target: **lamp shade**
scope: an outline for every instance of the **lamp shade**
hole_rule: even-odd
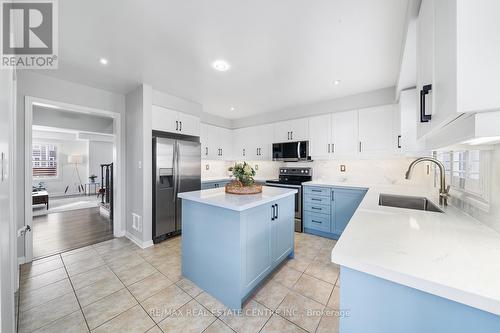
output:
[[[71,164],[81,164],[83,161],[83,156],[81,155],[69,155],[68,158],[68,163]]]

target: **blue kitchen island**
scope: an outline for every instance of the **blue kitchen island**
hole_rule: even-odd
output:
[[[263,186],[263,193],[252,195],[241,195],[227,194],[223,188],[181,193],[177,196],[182,199],[182,274],[231,309],[241,309],[242,304],[263,279],[269,275],[286,257],[293,257],[294,241],[294,197],[297,190]]]

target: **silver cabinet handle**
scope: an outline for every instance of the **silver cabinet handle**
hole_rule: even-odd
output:
[[[330,144],[328,144],[328,153],[330,153]]]
[[[359,145],[359,152],[362,152],[362,143],[360,140]]]
[[[334,143],[331,144],[332,149],[331,153],[334,153],[335,149],[334,150],[334,146],[335,148]]]

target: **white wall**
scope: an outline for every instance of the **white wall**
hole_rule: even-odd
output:
[[[88,175],[95,175],[99,177],[95,180],[98,182],[101,182],[101,164],[108,164],[113,162],[113,143],[109,142],[95,141],[89,141],[88,149],[89,161],[89,168]],[[89,181],[87,178],[87,182]]]
[[[238,128],[270,123],[283,120],[300,118],[329,113],[363,108],[391,104],[395,103],[395,87],[386,88],[354,95],[313,103],[287,108],[274,112],[233,120],[232,124],[232,128]]]
[[[127,114],[126,121],[127,136],[126,140],[127,178],[126,233],[141,246],[147,246],[152,244],[152,126],[151,122],[152,106],[152,88],[146,85],[142,85],[126,96],[126,110]],[[132,214],[138,214],[142,219],[142,232],[132,228]]]
[[[25,125],[24,120],[25,96],[30,96],[88,107],[111,111],[119,113],[123,115],[121,119],[122,125],[122,145],[124,145],[125,135],[125,96],[111,92],[48,76],[26,71],[18,71],[17,100],[17,116],[16,139],[17,155],[16,166],[18,170],[25,170],[24,162],[25,136],[24,129]],[[16,183],[19,189],[16,194],[18,227],[22,227],[25,224],[24,219],[24,172],[18,172],[16,176]],[[24,257],[24,239],[18,237],[18,257]],[[122,170],[126,169],[124,156],[122,156]],[[125,188],[122,193],[126,193]]]
[[[32,124],[35,125],[81,131],[102,133],[107,134],[113,134],[113,119],[109,117],[104,117],[68,111],[43,108],[34,106]]]
[[[33,138],[33,143],[49,144],[53,144],[57,145],[58,151],[58,176],[55,178],[44,178],[40,179],[36,178],[33,179],[33,185],[37,185],[39,182],[43,182],[48,192],[51,197],[63,196],[67,185],[70,186],[66,195],[74,195],[79,193],[78,188],[79,182],[76,173],[74,164],[68,164],[68,156],[73,155],[81,155],[83,159],[82,164],[78,165],[78,170],[81,180],[81,184],[84,184],[88,182],[89,169],[89,144],[87,141],[73,140],[59,140],[41,139]]]

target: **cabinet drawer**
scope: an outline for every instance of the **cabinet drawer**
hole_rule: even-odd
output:
[[[331,199],[330,197],[313,195],[305,195],[304,200],[304,206],[305,204],[324,205],[331,206]]]
[[[305,212],[304,217],[304,227],[325,232],[330,232],[331,229],[330,224],[330,215],[311,213],[313,212]]]
[[[331,189],[328,187],[312,187],[308,186],[304,188],[304,193],[307,197],[307,195],[320,196],[325,196],[330,197]]]
[[[331,214],[330,207],[329,205],[322,205],[311,203],[306,203],[308,202],[304,203],[304,210],[307,211],[315,213],[323,214],[327,214],[329,215]]]

